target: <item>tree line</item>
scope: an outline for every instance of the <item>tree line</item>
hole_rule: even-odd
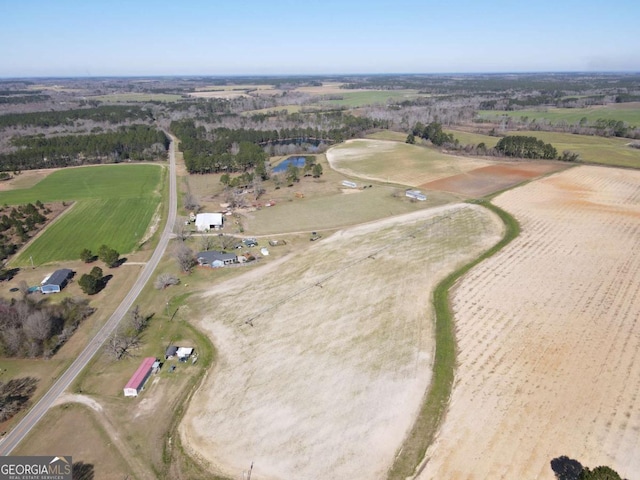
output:
[[[144,125],[121,126],[116,131],[96,134],[59,136],[47,138],[43,135],[17,137],[12,140],[12,144],[20,149],[0,155],[0,171],[17,171],[29,169],[63,167],[88,163],[119,162],[127,160],[153,160],[159,157],[165,157],[170,141],[163,131]]]
[[[39,127],[70,126],[74,125],[76,121],[87,120],[116,124],[131,121],[153,121],[154,117],[153,112],[141,106],[121,105],[105,105],[94,108],[75,109],[59,111],[51,111],[24,113],[13,113],[0,115],[0,128],[15,127]]]
[[[57,304],[50,303],[46,298],[39,301],[34,301],[27,296],[25,285],[20,286],[23,290],[23,298],[7,300],[0,297],[0,352],[3,356],[14,357],[50,357],[68,340],[83,320],[93,313],[95,309],[89,306],[88,300],[79,298],[65,298]]]

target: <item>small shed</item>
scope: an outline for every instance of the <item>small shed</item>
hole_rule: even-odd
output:
[[[127,397],[133,397],[138,396],[139,392],[142,390],[144,385],[151,373],[155,362],[157,361],[155,357],[146,357],[143,361],[124,388],[124,395]]]
[[[172,358],[176,355],[178,348],[177,346],[170,346],[166,349],[165,354],[165,360]]]
[[[179,359],[189,358],[193,353],[194,349],[190,347],[179,347],[177,351],[177,355]]]
[[[54,272],[50,275],[42,282],[41,286],[41,290],[43,294],[53,293],[57,293],[61,291],[67,284],[69,279],[73,275],[73,271],[69,269],[59,269]]]
[[[196,230],[200,232],[207,231],[214,229],[219,229],[223,227],[223,217],[222,213],[200,213],[202,214],[197,214],[195,220]]]
[[[406,190],[405,195],[407,197],[415,199],[421,201],[425,201],[428,197],[420,191],[418,190]]]

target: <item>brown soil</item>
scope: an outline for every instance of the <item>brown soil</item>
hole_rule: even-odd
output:
[[[563,164],[544,162],[546,163],[526,162],[522,163],[492,165],[472,170],[468,172],[422,184],[420,188],[427,190],[439,190],[471,197],[481,197],[513,186],[539,176],[566,168]]]
[[[460,282],[452,296],[458,342],[458,367],[449,410],[436,442],[428,451],[426,466],[419,479],[555,479],[549,461],[564,454],[588,466],[609,465],[627,479],[640,472],[640,251],[640,172],[608,168],[580,166],[531,183],[496,197],[495,203],[515,215],[522,228],[521,235],[499,253],[476,267]]]

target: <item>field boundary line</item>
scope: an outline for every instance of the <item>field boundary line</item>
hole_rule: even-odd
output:
[[[497,253],[520,234],[520,224],[512,215],[486,200],[478,200],[467,203],[479,205],[496,214],[506,227],[502,239],[477,258],[450,274],[436,286],[433,295],[433,301],[436,318],[436,346],[434,359],[432,380],[417,418],[414,424],[397,453],[394,462],[387,475],[388,480],[404,480],[408,478],[415,479],[423,470],[428,462],[427,449],[433,442],[445,416],[450,400],[455,373],[457,345],[455,335],[455,326],[450,304],[449,293],[461,277],[478,264]]]

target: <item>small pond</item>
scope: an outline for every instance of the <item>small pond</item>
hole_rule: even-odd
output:
[[[295,157],[290,157],[286,159],[273,168],[273,173],[278,173],[285,172],[290,164],[292,164],[299,168],[303,167],[305,164],[305,157],[301,156],[293,156]]]

